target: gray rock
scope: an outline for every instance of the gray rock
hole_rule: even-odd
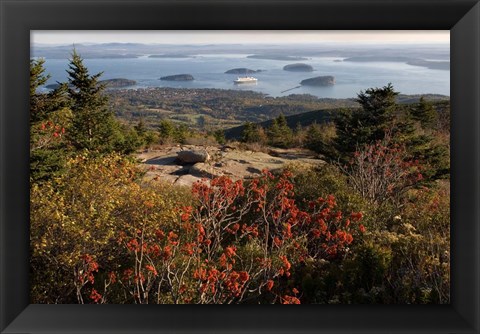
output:
[[[191,187],[195,182],[203,180],[201,178],[190,175],[184,175],[177,178],[177,180],[173,183],[177,186],[182,186]]]
[[[213,178],[217,177],[221,175],[221,173],[213,167],[208,165],[209,164],[201,163],[197,163],[191,167],[189,171],[190,174],[194,176],[205,178]]]
[[[200,162],[205,162],[209,160],[211,158],[206,150],[185,150],[177,153],[177,158],[181,163],[188,164],[192,164]]]

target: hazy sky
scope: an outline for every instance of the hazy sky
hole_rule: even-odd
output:
[[[273,31],[243,31],[239,30],[211,31],[176,31],[170,30],[154,31],[56,31],[31,31],[31,42],[37,44],[62,44],[67,45],[75,43],[108,43],[112,42],[129,43],[172,44],[209,44],[260,43],[264,44],[293,43],[331,42],[348,43],[369,43],[380,44],[403,43],[435,44],[439,43],[448,44],[450,40],[450,30],[418,30],[402,31],[398,30],[392,31],[313,31],[283,31],[279,30]]]

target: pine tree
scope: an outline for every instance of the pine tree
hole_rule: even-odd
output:
[[[250,122],[246,122],[243,128],[241,141],[246,143],[250,143],[257,142],[259,138],[258,139],[257,132],[258,134],[257,127],[254,123]]]
[[[43,86],[51,76],[45,75],[44,60],[40,59],[37,60],[33,59],[30,62],[30,177],[33,182],[48,179],[62,171],[67,153],[67,146],[62,137],[65,128],[69,126],[70,118],[69,102],[66,93],[66,85],[61,85],[56,89],[49,93],[42,93],[38,91],[39,87]]]
[[[317,152],[322,148],[322,135],[320,129],[320,127],[315,123],[313,123],[307,128],[305,142],[305,147],[314,151]]]
[[[395,115],[395,111],[397,107],[396,100],[398,93],[394,90],[393,85],[389,84],[381,88],[371,88],[359,93],[357,100],[361,107],[359,110],[341,112],[335,121],[337,130],[337,138],[335,142],[337,150],[348,154],[353,152],[358,148],[372,143],[378,140],[382,140],[388,132],[392,130],[392,126]]]
[[[162,120],[159,125],[159,134],[161,141],[162,145],[168,143],[174,139],[175,135],[175,128],[171,121],[167,120]]]
[[[286,118],[282,113],[281,115],[273,120],[271,125],[268,130],[268,134],[269,144],[273,146],[285,148],[289,147],[292,143],[293,139],[293,132],[289,127]]]
[[[67,72],[69,76],[68,81],[71,87],[67,89],[72,102],[72,110],[73,114],[72,127],[69,133],[69,137],[73,145],[78,149],[85,149],[106,152],[112,151],[119,133],[118,125],[111,110],[109,111],[107,98],[102,94],[106,86],[99,84],[99,79],[103,72],[91,76],[78,53],[74,49]]]
[[[134,128],[138,135],[142,137],[145,136],[145,135],[147,131],[143,118],[141,118],[138,123],[134,126]]]
[[[50,75],[44,75],[45,70],[44,66],[45,60],[41,59],[36,60],[31,58],[30,63],[30,122],[36,122],[45,117],[45,112],[47,100],[47,94],[42,94],[37,92],[38,88],[46,83],[50,77]]]
[[[432,104],[424,99],[423,95],[419,101],[416,107],[411,110],[410,114],[413,119],[419,121],[424,128],[430,127],[434,125],[437,118],[437,114]]]
[[[220,129],[214,131],[213,135],[218,144],[220,144],[222,145],[226,143],[226,140],[224,131]]]

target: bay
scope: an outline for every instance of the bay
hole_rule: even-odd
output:
[[[183,88],[207,88],[249,90],[263,93],[275,97],[293,94],[309,94],[322,98],[353,98],[361,91],[371,87],[382,87],[390,83],[402,94],[435,94],[450,95],[450,71],[430,69],[399,62],[349,62],[337,57],[311,57],[301,62],[313,66],[314,72],[290,72],[283,70],[283,66],[296,62],[293,61],[247,58],[247,54],[233,54],[204,54],[194,55],[188,58],[151,58],[147,55],[136,58],[94,59],[85,59],[84,64],[88,67],[90,74],[103,72],[101,79],[126,78],[137,81],[137,85],[128,88],[164,87]],[[46,73],[52,75],[47,84],[67,81],[68,59],[47,59],[45,63]],[[259,79],[257,84],[236,85],[232,82],[238,75],[224,73],[231,68],[244,68],[263,71],[251,75]],[[303,79],[326,75],[335,76],[336,85],[328,87],[311,87],[303,86],[284,92],[284,91],[298,86]],[[159,77],[176,74],[191,74],[196,80],[182,82],[160,81]]]

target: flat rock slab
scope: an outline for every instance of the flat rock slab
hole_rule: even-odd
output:
[[[196,182],[202,180],[202,178],[191,175],[185,175],[178,177],[174,183],[172,183],[178,186],[185,186],[190,187]]]
[[[220,168],[204,163],[195,163],[189,170],[189,174],[193,175],[194,176],[206,178],[212,178],[217,177],[223,175],[223,174]]]
[[[151,180],[189,187],[195,182],[205,178],[209,179],[221,176],[227,176],[235,180],[242,179],[250,179],[261,176],[262,170],[267,169],[273,172],[277,172],[289,165],[293,165],[297,168],[319,165],[325,163],[312,152],[302,149],[270,149],[268,153],[243,150],[233,147],[209,146],[205,147],[201,146],[187,145],[181,147],[173,145],[162,147],[154,151],[143,152],[137,155],[140,162],[140,168],[147,172],[144,177],[145,182]],[[184,161],[180,161],[179,156],[187,156]],[[198,160],[203,161],[192,162]]]

